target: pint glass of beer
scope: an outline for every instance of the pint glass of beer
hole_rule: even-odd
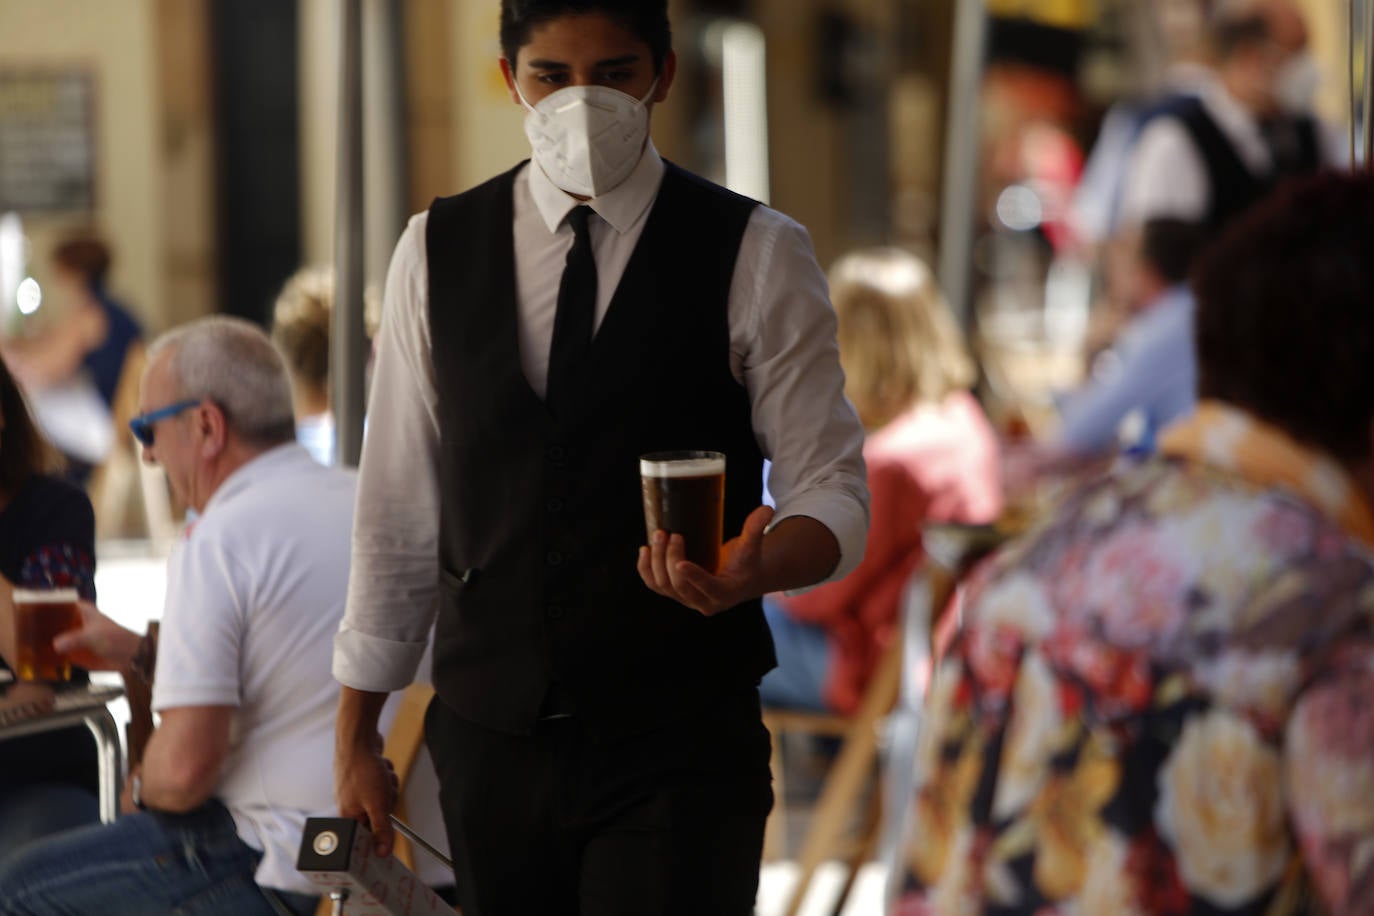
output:
[[[16,588],[13,593],[16,645],[15,673],[19,679],[29,681],[65,681],[71,678],[72,664],[69,657],[54,650],[52,642],[59,633],[81,628],[82,624],[78,591],[68,588],[47,590]]]
[[[702,451],[652,452],[641,457],[642,492],[647,532],[650,540],[657,529],[682,535],[686,559],[712,572],[717,571],[723,534],[723,511],[726,456],[720,452]]]

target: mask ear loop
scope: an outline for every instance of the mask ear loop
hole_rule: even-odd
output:
[[[518,80],[512,71],[511,78],[511,83],[515,90],[518,98],[524,108],[530,113],[534,113],[535,109],[524,96],[519,86]]]

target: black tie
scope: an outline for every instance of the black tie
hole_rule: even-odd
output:
[[[559,289],[546,388],[546,403],[555,415],[559,414],[561,405],[567,406],[576,387],[577,379],[592,339],[597,295],[597,273],[589,234],[588,219],[592,211],[590,207],[578,206],[569,213],[567,220],[574,230],[574,241],[568,253]]]

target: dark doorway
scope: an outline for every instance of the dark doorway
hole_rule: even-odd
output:
[[[296,0],[212,0],[212,40],[216,94],[220,231],[220,301],[222,311],[266,325],[277,290],[299,265],[301,255],[298,75],[298,5]]]

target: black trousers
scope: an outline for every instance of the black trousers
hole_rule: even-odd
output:
[[[611,916],[628,913],[637,916],[748,916],[753,913],[766,817],[772,804],[768,735],[761,722],[756,689],[714,700],[691,714],[629,738],[608,739],[587,733],[577,717],[541,721],[530,737],[496,733],[460,718],[436,697],[426,715],[427,740],[440,782],[442,803],[463,916]]]

